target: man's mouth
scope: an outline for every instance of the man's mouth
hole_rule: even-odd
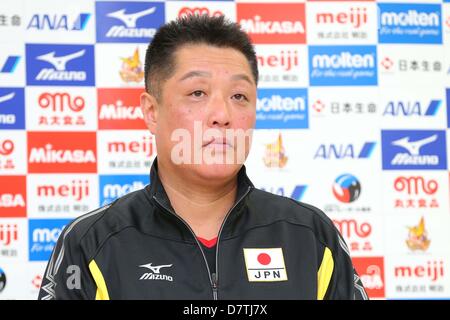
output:
[[[202,147],[209,147],[222,148],[226,148],[228,147],[233,148],[233,145],[224,137],[215,137],[210,140],[203,142]]]

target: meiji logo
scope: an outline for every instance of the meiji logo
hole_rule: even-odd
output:
[[[0,185],[0,217],[26,217],[26,176],[2,176],[2,182]]]
[[[28,24],[27,29],[31,29],[46,30],[44,29],[53,30],[78,31],[84,30],[91,15],[92,14],[86,13],[82,13],[74,17],[65,14],[61,15],[53,14],[55,15],[45,14],[34,14]]]
[[[65,227],[71,220],[65,219],[29,219],[29,253],[30,261],[48,261],[55,245],[60,235]]]
[[[14,150],[14,142],[11,140],[7,139],[7,140],[0,141],[0,156],[7,156],[11,155]]]
[[[396,278],[424,278],[430,280],[434,282],[443,278],[445,274],[444,263],[442,260],[430,260],[426,262],[426,265],[404,266],[398,266],[394,267],[394,274]]]
[[[153,266],[152,263],[141,265],[137,267],[149,269],[151,271],[145,273],[141,276],[139,280],[162,280],[166,281],[173,282],[173,277],[169,275],[161,274],[161,269],[164,268],[168,268],[172,267],[172,264],[168,265],[163,265]]]
[[[20,59],[20,56],[8,56],[6,60],[0,69],[0,73],[14,73]]]
[[[405,101],[407,102],[399,101],[392,101],[388,102],[382,116],[407,116],[405,117],[414,116],[435,116],[439,109],[442,103],[442,100],[431,100],[427,107],[423,106],[420,101]]]
[[[89,180],[78,180],[73,180],[68,184],[63,184],[58,186],[45,184],[37,186],[37,194],[40,198],[49,197],[56,197],[71,198],[75,200],[75,201],[79,201],[90,195]]]
[[[96,172],[96,137],[95,133],[89,132],[63,132],[59,133],[49,132],[28,132],[28,168],[29,172],[38,173],[62,172],[85,173]]]
[[[179,18],[184,18],[190,15],[205,15],[218,17],[219,16],[223,16],[224,14],[223,12],[219,10],[215,10],[213,11],[211,10],[207,7],[184,7],[179,10],[178,15]]]
[[[291,192],[287,191],[290,189],[283,187],[272,187],[264,188],[266,187],[261,187],[261,191],[262,190],[278,195],[282,196],[289,197],[297,201],[301,201],[305,192],[308,186],[304,185],[296,185]]]
[[[390,4],[384,3],[379,5],[379,43],[442,43],[441,16],[441,4]]]
[[[0,88],[0,129],[22,129],[25,127],[24,114],[24,88]]]
[[[447,161],[445,147],[446,149],[445,133],[440,131],[400,131],[386,130],[382,132],[383,154],[383,169],[445,169]]]
[[[0,245],[7,246],[8,246],[12,243],[18,241],[18,225],[16,224],[7,224],[1,223],[0,226]]]
[[[108,142],[107,149],[109,153],[124,153],[122,154],[131,153],[141,153],[148,157],[150,157],[154,154],[155,150],[154,145],[153,136],[147,136],[143,135],[140,141],[133,141],[129,142],[117,141]]]
[[[310,81],[311,85],[377,85],[377,77],[376,46],[309,46]]]
[[[285,71],[291,71],[295,67],[299,67],[299,54],[297,50],[281,50],[276,54],[269,55],[265,56],[261,55],[257,55],[257,60],[259,67],[265,67],[276,68]]]
[[[154,37],[157,29],[164,21],[164,3],[151,3],[151,6],[147,3],[129,2],[103,2],[96,3],[97,25],[97,42],[145,42]]]
[[[47,109],[47,108],[53,112],[61,112],[68,111],[67,109],[74,112],[79,112],[83,110],[85,106],[85,101],[83,97],[79,96],[72,97],[69,93],[64,92],[60,93],[53,93],[43,92],[38,98],[38,105],[43,109]]]
[[[363,7],[364,8],[356,7],[350,7],[347,11],[343,11],[332,13],[334,12],[321,12],[316,15],[316,24],[338,24],[349,25],[355,28],[359,28],[363,25],[367,24],[368,19],[367,16],[367,9]]]
[[[100,204],[103,205],[110,203],[116,199],[125,195],[131,192],[142,189],[149,183],[149,175],[101,175],[100,178]]]
[[[357,149],[353,144],[321,144],[314,155],[314,159],[326,159],[324,160],[336,159],[340,160],[345,159],[366,159],[370,158],[376,145],[376,142],[365,142],[362,147]]]
[[[305,3],[276,3],[271,4],[265,3],[260,3],[256,6],[248,3],[237,3],[237,21],[241,26],[250,36],[254,43],[306,43],[305,14]]]
[[[99,129],[146,129],[145,124],[140,106],[139,96],[143,89],[136,88],[118,89],[101,89],[97,89],[98,103],[98,123]]]
[[[95,81],[93,64],[94,58],[93,46],[85,45],[42,45],[26,44],[27,69],[27,85],[88,85],[94,85]]]
[[[344,219],[340,220],[333,220],[333,222],[344,237],[350,238],[355,236],[361,238],[367,238],[372,232],[372,228],[371,224],[367,222],[359,223],[354,219]]]
[[[395,178],[394,185],[394,189],[399,192],[403,192],[409,195],[418,195],[424,193],[428,195],[432,195],[436,193],[438,189],[438,184],[436,180],[432,179],[427,181],[423,176],[410,176],[408,177],[402,176]]]
[[[258,92],[258,97],[256,111],[257,111],[256,120],[257,118],[256,128],[260,129],[265,128],[306,128],[308,124],[307,110],[306,106],[307,102],[307,94],[306,89],[260,89]]]
[[[357,257],[352,259],[352,261],[358,274],[370,298],[385,298],[385,283],[384,266],[384,262],[382,257]]]
[[[282,248],[271,248],[263,249],[243,248],[248,278],[249,282],[269,282],[288,281]]]

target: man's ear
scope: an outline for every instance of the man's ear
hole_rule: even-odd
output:
[[[142,112],[144,119],[144,121],[152,134],[155,134],[157,121],[158,111],[158,104],[156,98],[152,95],[146,92],[143,92],[140,97],[141,107]]]

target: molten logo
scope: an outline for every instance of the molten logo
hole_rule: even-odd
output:
[[[375,67],[375,58],[374,54],[353,54],[348,51],[344,51],[339,54],[327,55],[329,54],[319,54],[315,55],[312,59],[312,64],[313,68],[326,68],[331,69],[354,68],[358,69],[361,68],[369,68],[371,69]]]
[[[179,10],[178,15],[179,18],[184,18],[190,15],[205,15],[217,17],[225,15],[222,11],[218,10],[213,11],[206,7],[196,7],[192,8],[188,7],[184,7]]]
[[[360,238],[365,238],[369,236],[372,232],[372,227],[369,223],[365,222],[360,224],[354,219],[345,219],[343,220],[333,220],[333,222],[339,230],[341,234],[345,237],[350,238],[355,235]]]
[[[350,25],[354,28],[358,28],[363,25],[367,24],[368,19],[367,14],[367,8],[351,7],[348,11],[344,12],[333,13],[329,12],[319,13],[316,16],[316,24],[341,24]]]
[[[394,182],[394,190],[401,192],[405,192],[409,195],[418,195],[422,193],[429,195],[435,194],[438,189],[438,184],[436,180],[430,180],[426,181],[423,177],[419,176],[412,176],[408,177],[400,176]]]
[[[382,12],[380,16],[380,26],[398,26],[405,27],[409,26],[422,27],[431,27],[429,26],[440,27],[440,13],[438,12],[430,13],[420,12],[416,10],[409,10],[405,12]]]
[[[357,178],[350,174],[344,174],[338,177],[337,177],[334,183],[332,188],[334,196],[340,201],[344,203],[350,203],[355,201],[359,198],[361,191],[361,187],[360,183]]]
[[[81,96],[77,96],[72,98],[69,93],[55,93],[53,94],[45,92],[40,95],[38,99],[38,104],[41,108],[50,110],[54,112],[61,112],[66,111],[67,107],[71,111],[75,112],[79,112],[84,109],[85,105],[85,100]]]
[[[14,150],[14,145],[13,141],[8,139],[0,142],[0,155],[5,156],[11,155]]]
[[[18,240],[18,228],[17,224],[0,224],[0,245],[8,246],[10,244]]]
[[[276,54],[266,56],[258,55],[257,60],[259,67],[265,67],[276,68],[280,69],[284,71],[290,71],[294,67],[299,67],[299,55],[297,50],[281,50]]]

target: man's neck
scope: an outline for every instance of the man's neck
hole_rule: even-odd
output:
[[[208,240],[217,237],[222,223],[226,215],[236,200],[237,186],[237,176],[229,181],[225,181],[221,184],[216,183],[213,187],[205,181],[205,184],[198,183],[194,184],[183,177],[177,175],[171,170],[162,166],[158,165],[158,174],[171,203],[175,211],[193,230],[196,236],[203,238]]]

